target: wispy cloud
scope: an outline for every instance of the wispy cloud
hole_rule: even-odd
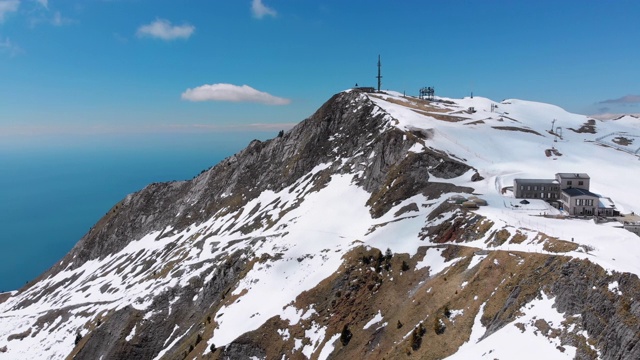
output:
[[[180,124],[166,125],[162,127],[163,129],[170,130],[171,133],[180,132],[181,130],[186,132],[191,131],[210,131],[214,132],[237,131],[269,131],[288,130],[294,127],[297,123],[288,123],[262,123],[240,124],[227,125],[207,124]]]
[[[157,38],[168,41],[178,39],[187,39],[194,33],[195,27],[189,24],[177,25],[172,25],[170,21],[163,19],[159,19],[149,24],[140,26],[136,33],[138,37],[148,37]]]
[[[8,37],[3,39],[0,35],[0,54],[4,53],[8,54],[13,57],[21,53],[22,53],[22,49],[18,46],[12,43],[10,39]]]
[[[61,12],[50,9],[48,0],[33,0],[37,4],[26,12],[29,25],[32,28],[45,24],[59,27],[75,23],[78,21],[63,16]]]
[[[68,18],[64,17],[63,17],[59,11],[56,11],[51,19],[51,24],[55,26],[61,26],[69,24],[73,22],[74,21]]]
[[[254,17],[260,19],[266,16],[270,16],[275,17],[278,13],[273,9],[269,7],[268,7],[262,3],[262,0],[252,0],[251,10]]]
[[[0,23],[4,22],[5,18],[5,17],[8,13],[15,12],[18,10],[20,4],[20,0],[0,0]]]
[[[598,103],[603,104],[635,104],[640,103],[640,95],[627,95],[620,98],[601,101]]]
[[[193,133],[211,132],[214,133],[254,131],[262,131],[269,132],[283,130],[288,130],[294,127],[297,123],[284,122],[286,123],[261,123],[239,124],[204,124],[200,123],[180,124],[102,124],[91,125],[87,124],[82,125],[74,124],[40,124],[8,125],[0,124],[0,139],[7,140],[5,139],[17,140],[20,138],[28,138],[46,136],[82,136],[105,135],[148,134],[171,134],[182,133],[186,134]],[[4,144],[0,140],[0,146]]]
[[[220,83],[216,84],[207,84],[191,89],[187,89],[181,96],[183,100],[198,102],[205,101],[247,102],[251,102],[272,105],[286,105],[292,102],[289,99],[277,97],[265,92],[259,91],[247,85],[238,86],[231,84]]]

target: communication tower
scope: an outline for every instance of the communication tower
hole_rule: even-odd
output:
[[[381,63],[380,54],[378,57],[378,61],[377,65],[378,69],[377,81],[378,79],[377,87],[377,91],[380,92],[381,88],[381,81],[382,77],[381,72]]]

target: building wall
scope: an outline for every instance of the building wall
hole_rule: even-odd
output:
[[[589,190],[590,186],[590,178],[583,176],[566,176],[566,174],[556,174],[556,179],[560,185],[561,189],[572,188],[578,188],[582,189]]]
[[[559,198],[560,188],[558,184],[553,184],[549,182],[538,182],[534,183],[530,182],[524,182],[518,181],[521,179],[514,179],[514,194],[515,198],[541,199],[544,200],[556,200]]]
[[[563,192],[561,200],[564,210],[566,211],[571,215],[597,215],[598,200],[597,197],[587,195],[571,196]]]
[[[640,236],[640,224],[624,224],[624,229],[625,229],[636,234],[636,235]]]
[[[619,214],[615,208],[603,207],[598,207],[598,216],[608,217],[619,215]]]

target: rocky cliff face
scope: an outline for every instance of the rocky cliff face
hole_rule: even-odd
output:
[[[534,334],[559,357],[622,359],[640,358],[640,282],[635,274],[608,271],[588,260],[569,255],[579,251],[587,255],[590,248],[552,237],[539,230],[502,225],[448,200],[451,194],[470,196],[472,180],[481,180],[480,169],[436,146],[434,129],[397,127],[398,121],[369,95],[353,91],[336,94],[314,114],[284,135],[265,142],[253,141],[247,148],[189,181],[153,184],[117,203],[56,266],[15,294],[0,296],[0,321],[7,325],[0,333],[0,358],[161,359],[203,358],[208,359],[346,359],[437,359],[461,355],[471,344],[487,344],[487,354],[501,347],[494,339],[514,329],[523,334]],[[516,248],[529,243],[536,251]]]
[[[190,181],[151,184],[139,192],[128,196],[114,207],[83,237],[62,262],[76,267],[87,261],[118,252],[133,239],[137,239],[153,231],[158,231],[170,225],[176,233],[195,223],[200,223],[213,216],[236,211],[265,190],[279,191],[289,186],[320,164],[331,163],[325,174],[362,171],[355,182],[373,195],[369,201],[375,206],[371,213],[378,216],[396,203],[418,193],[430,193],[434,196],[454,188],[445,183],[429,186],[429,168],[440,165],[431,171],[433,175],[444,179],[460,176],[470,167],[446,155],[433,152],[407,155],[408,150],[417,143],[424,143],[428,135],[420,133],[406,133],[389,126],[389,118],[366,97],[358,92],[336,94],[313,115],[282,136],[263,142],[255,140],[243,151],[227,159]],[[343,163],[338,163],[337,159],[349,159]],[[387,188],[393,182],[393,188]]]

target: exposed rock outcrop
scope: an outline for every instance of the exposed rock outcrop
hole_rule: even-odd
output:
[[[404,132],[389,126],[390,117],[367,97],[357,92],[344,92],[335,95],[314,114],[280,137],[263,142],[254,140],[243,150],[189,181],[152,184],[115,205],[78,243],[62,261],[62,265],[55,266],[47,274],[53,273],[70,265],[75,268],[87,261],[118,252],[130,242],[152,232],[170,227],[176,232],[214,216],[235,211],[245,205],[248,200],[267,190],[280,191],[320,164],[333,164],[326,171],[330,173],[348,173],[354,170],[362,172],[354,181],[373,195],[370,201],[373,216],[380,216],[398,201],[420,193],[435,196],[456,187],[446,183],[429,183],[430,174],[445,179],[459,176],[469,170],[469,166],[443,154],[428,150],[421,154],[407,153],[414,144],[426,141],[409,132]],[[343,165],[336,159],[345,159]],[[457,189],[461,191],[471,191],[471,189]]]

